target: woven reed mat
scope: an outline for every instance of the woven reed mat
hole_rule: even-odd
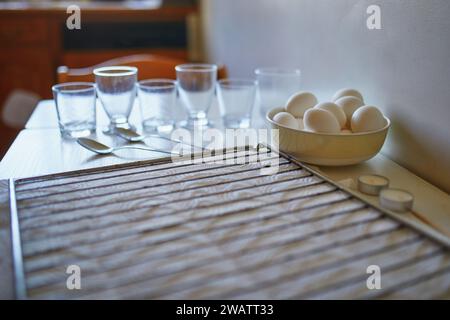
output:
[[[239,299],[330,298],[435,298],[448,297],[450,288],[450,255],[446,245],[384,212],[365,203],[353,195],[289,159],[269,150],[264,153],[264,161],[258,161],[258,150],[228,150],[226,163],[223,155],[209,156],[201,162],[181,161],[173,163],[169,160],[151,161],[11,181],[7,197],[1,196],[3,206],[11,198],[10,208],[17,213],[17,224],[14,223],[14,211],[11,216],[12,233],[15,288],[16,297],[41,299],[54,298],[173,298],[192,299],[235,298]],[[79,266],[81,271],[81,290],[68,290],[66,268],[71,265]],[[381,290],[369,290],[366,282],[370,275],[366,270],[373,264],[381,269]],[[270,175],[261,175],[261,168],[268,168],[269,159],[277,159],[278,173]],[[0,184],[5,192],[7,183]]]

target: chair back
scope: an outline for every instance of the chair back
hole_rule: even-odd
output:
[[[109,60],[94,66],[83,68],[69,68],[66,66],[60,66],[57,70],[57,79],[58,83],[71,82],[94,82],[95,78],[92,71],[96,68],[107,66],[133,66],[139,68],[138,77],[139,80],[158,78],[176,79],[176,75],[175,66],[181,64],[186,63],[186,61],[147,54],[138,54]],[[227,71],[225,66],[219,66],[218,71],[218,78],[222,79],[227,77]]]

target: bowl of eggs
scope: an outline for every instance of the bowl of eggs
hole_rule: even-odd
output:
[[[278,135],[272,135],[273,145],[301,161],[312,164],[330,166],[340,166],[356,164],[367,160],[375,156],[382,148],[390,126],[390,120],[375,106],[366,104],[360,92],[354,89],[341,89],[333,96],[332,101],[319,103],[315,95],[310,92],[299,92],[290,97],[285,106],[274,109],[268,112],[266,119],[272,129],[278,129]]]

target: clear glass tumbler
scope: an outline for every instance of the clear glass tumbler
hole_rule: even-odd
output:
[[[268,68],[259,68],[255,70],[256,77],[258,84],[258,93],[260,114],[264,117],[268,111],[276,107],[280,107],[285,105],[290,96],[297,92],[301,89],[301,73],[299,69]]]
[[[140,108],[143,121],[143,127],[145,131],[152,132],[162,132],[167,133],[173,130],[175,122],[174,111],[176,103],[176,83],[174,80],[164,79],[151,79],[138,82],[138,95]]]
[[[181,126],[191,129],[197,126],[209,126],[211,125],[207,118],[207,114],[212,102],[217,76],[217,66],[212,64],[184,64],[176,66],[177,80],[178,87],[180,98],[188,113],[188,117],[187,121],[182,122]]]
[[[128,121],[128,119],[132,109],[136,95],[136,85],[138,69],[134,67],[122,66],[112,66],[110,67],[103,67],[95,69],[94,72],[97,88],[97,93],[102,105],[110,120],[110,126],[107,132],[112,133],[116,127],[130,128]]]
[[[96,90],[95,83],[79,82],[57,84],[52,87],[53,94],[56,106],[58,120],[61,133],[63,137],[76,138],[90,135],[91,133],[95,132],[96,126]]]
[[[246,128],[250,127],[251,115],[255,100],[256,88],[256,81],[244,79],[224,79],[217,82],[217,94],[220,112],[225,128]]]

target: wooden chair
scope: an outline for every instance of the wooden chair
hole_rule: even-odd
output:
[[[66,66],[60,66],[57,70],[57,83],[86,81],[91,82],[95,82],[93,71],[96,68],[106,66],[133,66],[139,68],[138,79],[141,80],[155,78],[161,78],[176,79],[175,65],[186,63],[186,61],[147,54],[139,54],[113,59],[94,66],[83,68],[75,68],[71,69]],[[218,73],[218,78],[222,79],[227,77],[227,71],[225,66],[219,66]]]

